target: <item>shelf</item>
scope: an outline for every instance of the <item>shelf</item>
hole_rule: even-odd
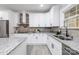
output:
[[[79,29],[79,27],[66,27],[69,29],[76,29],[74,30]]]
[[[65,18],[70,18],[68,17],[75,16],[77,14],[79,14],[79,5],[76,5],[74,6],[69,10],[64,13],[65,14]]]
[[[73,7],[69,10],[65,12],[65,16],[64,25],[68,27],[70,28],[68,29],[79,29],[79,5],[77,5]]]
[[[77,14],[77,15],[69,17],[70,18],[65,18],[65,22],[67,20],[72,20],[74,18],[79,17],[79,14]]]

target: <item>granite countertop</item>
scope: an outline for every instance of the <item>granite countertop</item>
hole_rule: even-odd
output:
[[[23,42],[24,42],[25,38],[17,38],[19,37],[13,38],[14,37],[10,38],[0,38],[0,55],[7,55],[20,44]]]
[[[54,38],[60,42],[68,46],[74,50],[77,50],[75,51],[79,52],[79,37],[73,37],[73,40],[62,40],[58,38],[55,37],[54,34],[49,33],[48,35]]]

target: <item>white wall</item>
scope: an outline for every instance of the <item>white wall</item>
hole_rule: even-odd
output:
[[[18,21],[19,20],[19,14],[18,13],[10,10],[0,10],[0,17],[4,18],[2,20],[9,20],[9,33],[12,34],[14,33],[14,27],[17,26],[17,24],[19,21]],[[1,20],[1,19],[0,19]]]
[[[9,21],[10,19],[9,23],[10,27],[9,28],[10,34],[13,34],[15,30],[14,31],[14,27],[16,27],[18,22],[19,22],[19,13],[11,11],[9,11]]]
[[[4,9],[3,12],[1,9],[0,11],[0,17],[2,17],[3,20],[8,20],[9,19],[9,15],[8,12],[7,13]],[[2,19],[0,19],[0,20],[1,20]]]

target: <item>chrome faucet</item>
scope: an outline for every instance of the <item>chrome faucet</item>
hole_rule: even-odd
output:
[[[66,26],[66,37],[69,37],[68,28]]]
[[[69,35],[67,26],[66,29],[66,37],[71,37],[69,38],[73,39],[73,36]]]

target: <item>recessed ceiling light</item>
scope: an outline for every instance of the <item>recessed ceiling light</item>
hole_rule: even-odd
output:
[[[40,7],[43,7],[45,5],[41,4],[40,3]]]

